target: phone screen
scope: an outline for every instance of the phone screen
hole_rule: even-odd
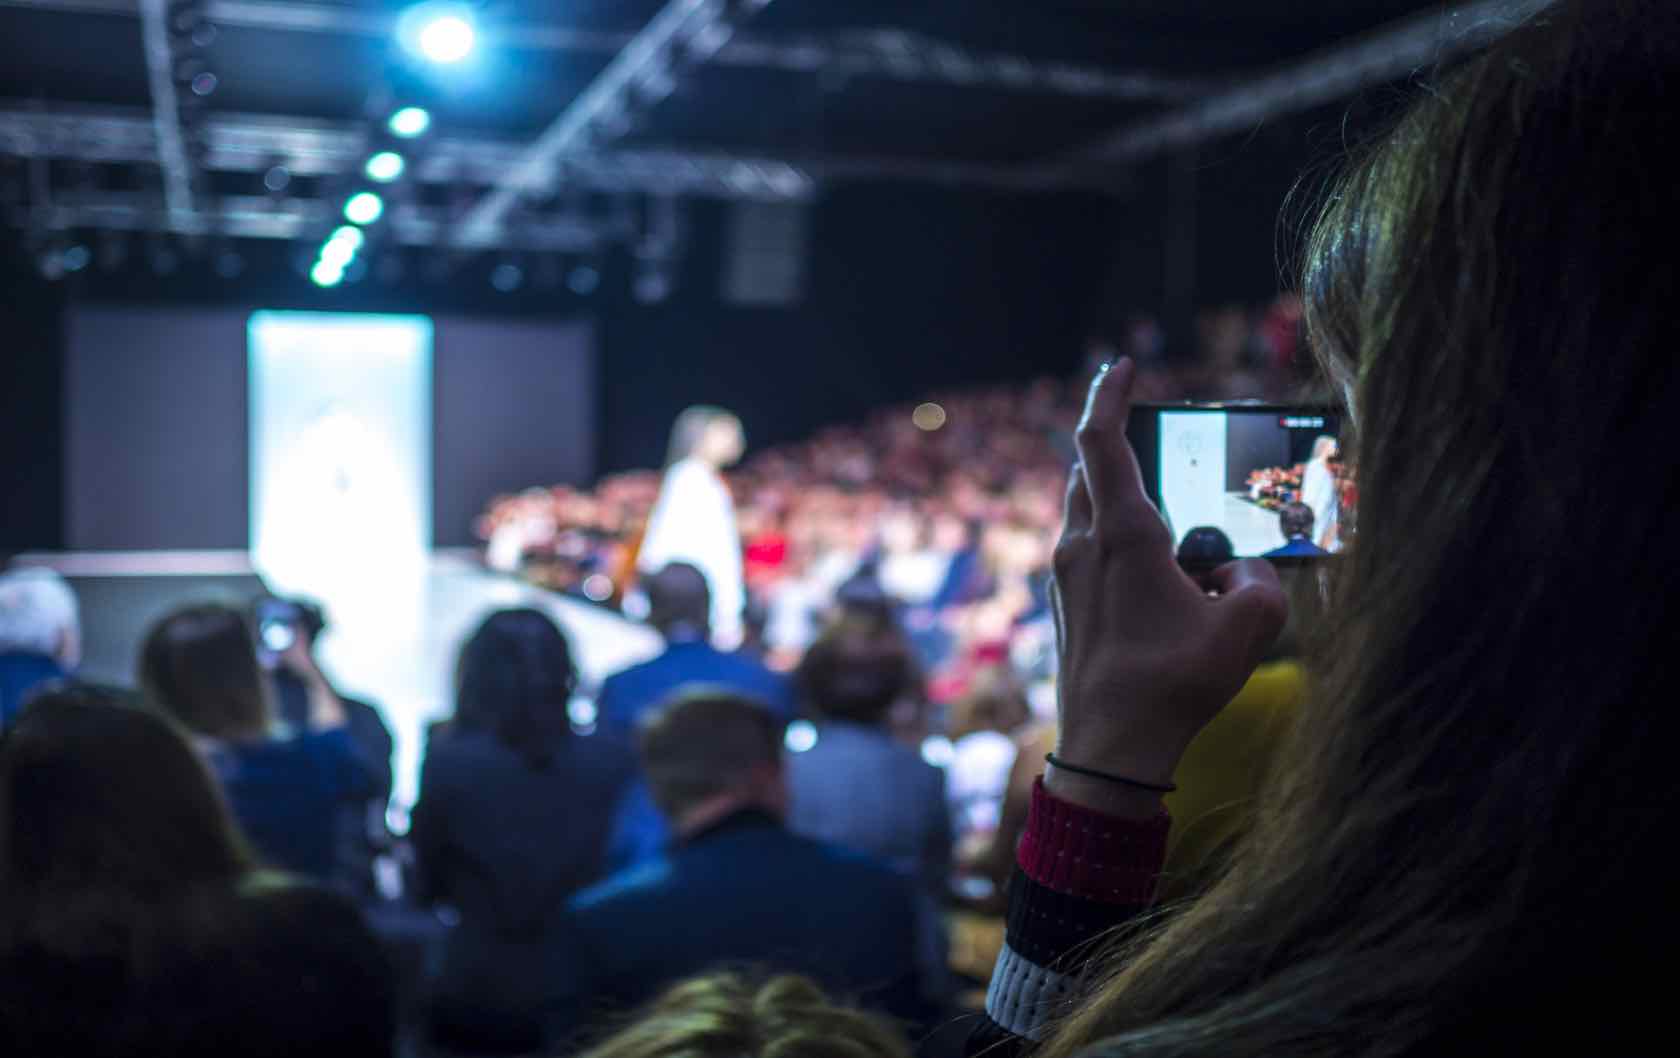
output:
[[[1139,405],[1133,409],[1128,432],[1143,474],[1146,491],[1166,519],[1181,556],[1196,557],[1228,546],[1230,554],[1291,562],[1324,557],[1343,550],[1352,533],[1354,489],[1342,459],[1338,415],[1322,407],[1261,405]]]

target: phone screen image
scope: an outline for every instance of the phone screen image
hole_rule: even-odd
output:
[[[1148,492],[1171,528],[1176,548],[1195,530],[1201,544],[1216,530],[1229,540],[1232,553],[1240,557],[1264,557],[1289,561],[1324,557],[1342,550],[1351,534],[1354,492],[1342,459],[1338,417],[1325,408],[1238,406],[1142,406],[1134,410],[1130,434]]]

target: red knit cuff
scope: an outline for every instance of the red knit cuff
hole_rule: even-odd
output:
[[[1146,904],[1151,902],[1163,864],[1171,819],[1164,810],[1153,819],[1142,821],[1113,817],[1054,797],[1045,790],[1040,778],[1034,788],[1028,823],[1018,848],[1018,863],[1027,877],[1051,890],[1090,900],[1116,904]]]

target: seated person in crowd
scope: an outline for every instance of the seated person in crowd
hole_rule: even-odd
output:
[[[80,659],[80,629],[77,600],[69,585],[54,571],[35,568],[15,568],[0,572],[0,728],[5,728],[32,692],[74,671]]]
[[[760,701],[784,721],[792,719],[796,707],[789,680],[750,657],[719,651],[709,643],[710,594],[705,577],[698,568],[685,563],[671,563],[644,580],[642,586],[650,606],[648,621],[664,638],[665,650],[656,658],[607,677],[597,698],[598,722],[602,731],[629,740],[633,738],[638,722],[679,688],[693,684],[724,687]]]
[[[815,743],[788,758],[788,779],[792,800],[788,826],[798,833],[873,855],[918,880],[929,893],[945,892],[952,854],[952,830],[946,801],[944,772],[924,761],[916,749],[895,739],[886,726],[894,705],[920,694],[914,661],[903,637],[890,618],[854,612],[838,621],[810,648],[795,677],[817,720]]]
[[[638,722],[685,685],[726,689],[761,702],[785,723],[794,716],[795,702],[790,680],[751,657],[717,650],[709,641],[710,596],[704,575],[691,564],[671,563],[647,579],[643,585],[650,607],[649,622],[660,631],[667,645],[660,656],[606,678],[597,700],[600,730],[630,743]],[[618,807],[607,857],[609,869],[615,871],[655,858],[661,853],[671,834],[664,817],[655,805],[645,782],[639,779],[629,787]]]
[[[79,685],[38,695],[0,741],[0,1033],[8,1052],[23,1055],[177,1056],[334,1054],[391,1055],[395,1037],[388,979],[382,953],[353,906],[328,892],[258,871],[213,779],[182,731],[133,696]]]
[[[333,689],[345,712],[347,733],[374,779],[373,789],[363,803],[346,803],[341,813],[337,871],[335,880],[348,890],[364,895],[374,894],[373,858],[391,844],[386,822],[386,811],[392,788],[393,739],[378,707]],[[284,624],[293,638],[302,640],[304,648],[313,659],[317,642],[328,625],[322,608],[304,600],[270,600],[270,606],[258,608],[270,620]],[[274,666],[271,671],[277,717],[292,730],[306,730],[309,725],[310,697],[308,684],[288,667]]]
[[[1265,558],[1292,557],[1309,557],[1324,556],[1331,553],[1313,542],[1313,533],[1315,518],[1312,508],[1301,502],[1293,502],[1283,506],[1279,512],[1279,528],[1285,540],[1285,545],[1265,553]]]
[[[915,961],[915,913],[910,885],[894,871],[870,858],[793,834],[783,825],[789,793],[782,765],[782,723],[759,703],[724,693],[696,692],[673,701],[646,721],[639,740],[642,765],[655,799],[671,820],[678,841],[666,857],[611,878],[575,896],[551,949],[550,1037],[557,1043],[585,1034],[604,1015],[624,1012],[681,978],[716,967],[746,965],[799,973],[873,1008],[908,1018],[926,1017]]]
[[[952,744],[952,757],[946,769],[947,787],[958,846],[969,846],[979,839],[988,839],[996,829],[1007,782],[1017,752],[1014,734],[1028,722],[1032,715],[1025,691],[1006,664],[994,664],[977,673],[966,693],[952,705],[946,732]]]
[[[453,719],[432,733],[410,827],[421,900],[454,908],[460,919],[445,943],[432,987],[431,1035],[439,1043],[477,1051],[526,1051],[542,1043],[536,1006],[543,986],[543,960],[552,945],[552,931],[567,898],[600,876],[612,806],[635,769],[630,750],[609,738],[573,732],[567,708],[578,678],[568,643],[550,617],[532,608],[491,613],[461,648],[456,671],[456,707]]]
[[[631,1023],[589,1049],[581,1058],[780,1058],[911,1058],[903,1033],[878,1017],[832,1003],[815,983],[798,976],[780,975],[758,984],[732,973],[720,973],[680,983],[650,1004]]]
[[[276,661],[305,685],[309,705],[304,730],[280,734],[270,708],[270,699],[247,622],[238,610],[213,603],[180,608],[155,623],[144,640],[139,659],[139,682],[148,699],[184,726],[196,739],[220,781],[238,823],[260,856],[271,865],[325,882],[338,874],[340,820],[347,805],[361,805],[376,789],[377,779],[347,731],[345,709],[300,637]]]

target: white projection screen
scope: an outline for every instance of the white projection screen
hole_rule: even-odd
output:
[[[359,579],[421,567],[431,547],[431,437],[432,323],[427,317],[258,311],[249,319],[249,370],[250,545],[254,563],[272,585],[286,591],[319,592],[347,576]]]

